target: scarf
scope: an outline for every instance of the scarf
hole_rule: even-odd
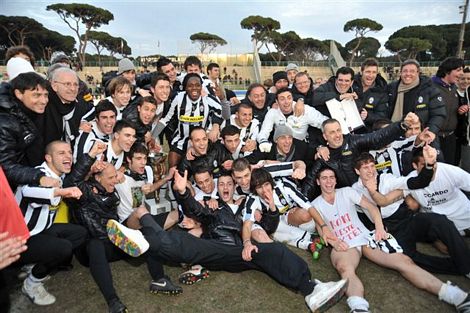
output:
[[[398,87],[397,93],[397,97],[393,113],[391,120],[394,122],[400,121],[403,117],[404,95],[406,92],[418,86],[420,82],[420,81],[419,77],[417,80],[413,82],[409,85],[404,85],[402,81],[400,80]]]

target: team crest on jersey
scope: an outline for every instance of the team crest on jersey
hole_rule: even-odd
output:
[[[371,104],[374,102],[374,97],[370,97],[368,102]]]
[[[214,160],[213,164],[214,168],[217,168],[218,167],[218,163],[217,160]]]
[[[281,198],[280,201],[283,206],[286,206],[287,204],[287,202],[285,198]]]
[[[418,103],[422,103],[423,101],[423,97],[421,96],[419,96],[418,101]]]
[[[199,109],[199,110],[202,114],[204,111],[204,105],[202,104],[200,104]]]
[[[438,101],[442,102],[442,98],[443,97],[439,96],[437,97]]]

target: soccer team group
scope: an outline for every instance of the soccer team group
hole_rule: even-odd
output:
[[[45,282],[55,271],[71,269],[73,257],[89,269],[111,312],[127,312],[114,287],[109,263],[132,256],[145,259],[151,279],[149,290],[154,293],[181,294],[183,289],[165,275],[163,264],[168,262],[186,264],[178,279],[181,284],[192,284],[208,277],[209,270],[243,271],[252,269],[264,272],[281,284],[302,294],[311,312],[323,312],[340,300],[345,293],[350,312],[370,312],[361,281],[355,271],[362,256],[381,266],[396,270],[416,287],[428,291],[460,312],[470,312],[470,295],[458,286],[440,281],[433,272],[470,277],[470,250],[464,239],[470,232],[470,174],[465,172],[469,132],[468,109],[470,74],[461,59],[450,57],[441,62],[435,77],[422,76],[417,60],[403,61],[399,80],[388,83],[379,75],[379,63],[374,59],[366,59],[357,75],[350,67],[341,67],[326,83],[317,83],[294,63],[273,74],[271,87],[256,82],[250,85],[242,101],[220,84],[220,66],[214,63],[207,65],[205,74],[200,60],[192,55],[185,60],[183,72],[178,74],[172,61],[164,57],[158,59],[156,72],[137,75],[132,60],[122,59],[116,72],[106,76],[106,97],[95,104],[87,86],[70,67],[70,59],[62,54],[54,60],[45,77],[34,70],[34,57],[26,46],[15,46],[7,51],[9,81],[0,84],[0,163],[31,235],[27,240],[0,234],[0,268],[19,265],[25,277],[21,291],[37,305],[52,305],[57,299],[45,289]],[[307,264],[285,244],[314,253],[320,242],[331,247],[330,260],[342,278],[338,281],[321,282],[313,278]],[[349,125],[349,116],[339,116],[331,105],[349,106],[361,124]],[[150,215],[148,200],[155,197],[169,206],[167,212]],[[442,256],[424,254],[415,248],[418,242],[432,242]]]

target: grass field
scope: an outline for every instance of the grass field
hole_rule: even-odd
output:
[[[308,312],[302,296],[293,292],[278,284],[264,273],[251,271],[241,273],[211,272],[209,278],[192,286],[183,286],[183,294],[176,296],[155,295],[148,293],[149,276],[147,272],[146,264],[135,260],[112,262],[112,268],[116,290],[122,301],[127,305],[130,312],[172,312],[176,313],[209,312],[231,313],[240,312]],[[390,313],[401,312],[405,313],[421,312],[432,313],[455,312],[454,308],[438,300],[437,297],[414,287],[396,272],[381,268],[363,258],[357,272],[364,284],[367,298],[370,303],[372,312],[379,313]],[[107,307],[104,300],[87,269],[74,261],[74,270],[67,272],[58,272],[46,284],[48,290],[57,297],[57,302],[51,306],[39,307],[34,305],[20,293],[20,281],[16,282],[12,294],[12,313],[24,313],[28,312],[41,313],[68,312],[72,313],[93,312],[107,312]],[[325,281],[338,279],[338,275],[329,262],[329,250],[323,250],[319,261],[312,261],[306,251],[291,248],[307,262],[314,277]],[[470,290],[470,280],[462,276],[437,275],[444,281],[450,280],[466,290]],[[349,312],[344,298],[340,303],[327,312],[342,313]],[[165,266],[167,273],[176,283],[181,268]],[[420,245],[420,250],[435,253],[430,245]],[[466,238],[467,244],[470,244],[470,240]]]

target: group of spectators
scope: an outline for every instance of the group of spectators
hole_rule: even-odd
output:
[[[71,269],[73,255],[83,265],[88,267],[111,312],[127,312],[114,287],[109,262],[140,254],[146,261],[151,279],[149,290],[154,293],[179,294],[183,290],[164,273],[162,262],[182,263],[190,265],[178,278],[181,284],[191,284],[206,278],[209,270],[239,271],[253,269],[264,271],[280,283],[301,293],[311,311],[323,310],[332,305],[345,293],[351,312],[370,312],[363,285],[355,272],[362,255],[379,265],[399,271],[411,283],[455,307],[458,312],[470,312],[470,296],[458,286],[440,281],[431,273],[443,273],[470,277],[470,250],[463,238],[470,231],[470,202],[464,192],[470,191],[470,174],[455,165],[468,158],[468,92],[470,73],[461,59],[451,57],[444,60],[432,79],[421,75],[417,60],[403,61],[399,80],[389,83],[379,74],[379,63],[374,59],[366,59],[357,75],[352,68],[342,67],[326,82],[316,87],[311,77],[294,64],[273,74],[273,86],[268,90],[260,83],[251,83],[242,101],[220,83],[220,66],[214,62],[207,65],[205,74],[200,60],[194,56],[187,57],[180,74],[169,59],[162,57],[157,61],[157,72],[137,75],[133,62],[125,58],[120,61],[117,72],[103,80],[107,96],[95,106],[88,89],[66,62],[58,62],[49,69],[46,78],[34,71],[34,59],[27,46],[9,48],[7,66],[11,80],[0,85],[0,164],[22,212],[30,234],[29,239],[17,238],[0,239],[0,265],[20,264],[25,275],[22,292],[38,305],[52,305],[56,299],[43,285],[52,272]],[[312,253],[317,246],[316,235],[331,247],[331,262],[343,279],[337,282],[323,283],[313,279],[306,263],[283,244],[288,244]],[[327,102],[332,100],[353,102],[364,126],[342,130],[342,123],[332,117]],[[172,210],[155,215],[149,213],[147,200],[165,186]],[[152,158],[168,153],[168,170],[165,176],[153,175]],[[445,255],[440,257],[423,254],[416,249],[416,242],[432,242]]]

